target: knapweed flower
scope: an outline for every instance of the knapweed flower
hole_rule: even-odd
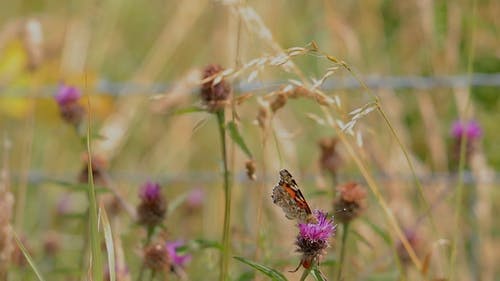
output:
[[[458,120],[453,123],[451,130],[451,134],[453,138],[458,139],[465,137],[469,139],[470,140],[474,140],[480,138],[482,134],[482,130],[479,124],[474,120],[472,120],[468,122],[467,123],[459,120]]]
[[[453,160],[456,162],[458,162],[460,158],[460,153],[462,141],[465,137],[467,139],[466,143],[465,154],[465,159],[470,159],[470,157],[476,149],[477,143],[482,135],[482,130],[480,126],[476,121],[472,120],[468,122],[458,120],[453,123],[451,130],[451,135],[453,139],[452,152],[451,152]]]
[[[76,126],[80,124],[85,114],[85,110],[78,102],[81,97],[80,90],[73,86],[69,86],[62,84],[59,88],[55,97],[54,97],[59,106],[61,117],[66,121],[71,124]]]
[[[422,240],[420,236],[415,230],[411,229],[405,229],[404,234],[409,243],[412,248],[417,254],[417,256],[420,251],[421,253],[422,244]],[[399,258],[402,262],[404,264],[408,264],[411,260],[411,259],[406,249],[401,241],[399,240],[396,245],[396,251]]]
[[[342,159],[339,154],[337,150],[338,139],[334,137],[332,138],[325,138],[321,139],[318,143],[321,151],[319,162],[320,168],[325,171],[329,172],[335,177],[336,177],[338,170],[342,163]]]
[[[203,189],[201,188],[193,188],[189,193],[186,199],[185,205],[188,211],[189,212],[193,212],[200,209],[203,205],[205,198],[205,193]]]
[[[44,254],[47,256],[54,256],[60,251],[61,247],[61,238],[60,236],[57,232],[53,231],[49,231],[45,236],[43,242],[43,246]]]
[[[138,218],[139,223],[148,227],[154,227],[162,223],[165,217],[167,206],[165,199],[161,193],[160,186],[158,183],[146,182],[141,188],[139,194],[141,201],[137,208]]]
[[[153,244],[146,247],[144,251],[144,264],[149,268],[154,271],[162,271],[170,269],[170,261],[168,252],[165,244],[159,242]]]
[[[91,159],[92,178],[95,184],[99,186],[106,186],[107,182],[106,177],[107,163],[106,159],[98,155],[93,155]],[[82,155],[83,165],[79,175],[78,179],[80,183],[88,183],[88,165],[89,161],[87,152]]]
[[[334,207],[335,213],[337,220],[343,223],[347,223],[359,216],[365,208],[365,204],[366,192],[358,183],[353,182],[349,182],[340,186],[338,189],[338,193],[336,198],[333,203]]]
[[[228,99],[231,92],[231,87],[229,83],[222,78],[219,82],[215,81],[217,75],[224,70],[220,65],[212,64],[204,67],[202,78],[203,80],[208,79],[207,81],[202,84],[201,91],[201,97],[204,104],[210,112],[216,112],[223,109],[226,104]]]
[[[302,254],[300,265],[307,269],[311,267],[314,262],[318,262],[325,253],[326,255],[326,250],[329,246],[329,240],[335,233],[336,229],[336,225],[334,225],[333,216],[330,220],[327,215],[321,211],[317,210],[313,212],[317,219],[317,223],[298,223],[299,230],[299,234],[296,241],[297,251]]]
[[[185,245],[183,241],[178,240],[178,241],[167,242],[166,244],[166,248],[171,262],[171,266],[183,268],[191,259],[191,255],[187,254],[177,253],[177,249],[182,247]]]

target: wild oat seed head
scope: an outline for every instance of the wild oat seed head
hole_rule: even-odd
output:
[[[215,76],[224,70],[220,65],[213,64],[206,66],[204,70],[203,69],[202,79],[212,78],[202,84],[201,91],[201,97],[203,102],[208,108],[209,112],[215,112],[223,109],[226,104],[228,99],[231,92],[231,87],[229,83],[223,78],[218,82],[214,84],[215,80]]]
[[[181,254],[177,252],[177,249],[184,246],[186,244],[182,241],[178,240],[179,241],[166,242],[166,247],[172,266],[183,267],[192,259],[191,255],[187,254]]]
[[[347,223],[358,217],[362,213],[365,208],[365,204],[366,192],[362,187],[362,186],[355,182],[349,182],[342,185],[338,188],[338,194],[333,204],[337,220],[343,223]]]
[[[141,201],[137,208],[138,218],[139,224],[145,225],[149,227],[153,227],[161,224],[165,217],[167,208],[167,205],[165,200],[161,193],[160,187],[159,183],[147,182],[141,187],[139,194]]]
[[[246,172],[247,176],[250,180],[255,181],[257,178],[255,173],[256,171],[256,165],[254,160],[252,159],[248,160],[247,160],[245,164]]]

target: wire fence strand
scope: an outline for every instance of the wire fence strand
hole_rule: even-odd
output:
[[[430,76],[382,76],[370,75],[363,78],[369,88],[374,89],[392,89],[396,90],[413,89],[423,90],[471,87],[500,87],[500,73],[474,73],[469,81],[468,75]],[[89,86],[88,90],[101,95],[117,96],[138,95],[148,95],[166,93],[175,86],[175,82],[163,83],[155,83],[148,85],[143,85],[132,82],[115,82],[100,78],[93,88]],[[246,83],[241,83],[235,86],[235,90],[238,92],[270,91],[290,82],[284,80],[282,81],[269,81]],[[343,78],[331,78],[323,84],[322,89],[326,91],[341,90],[354,90],[362,88],[357,81],[351,77]],[[25,86],[17,86],[0,86],[0,92],[2,96],[31,97],[32,94],[28,91],[29,87]],[[36,97],[51,97],[55,92],[58,85],[47,85],[42,87]]]

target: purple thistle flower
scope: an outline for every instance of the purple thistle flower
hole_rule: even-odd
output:
[[[161,196],[160,189],[160,185],[157,183],[155,183],[148,181],[141,187],[139,195],[142,200],[147,201],[153,201],[157,199],[157,198]]]
[[[482,130],[478,122],[474,120],[470,120],[468,123],[458,120],[453,123],[451,131],[451,135],[456,139],[460,139],[463,136],[467,137],[468,139],[473,140],[478,139],[482,134]]]
[[[297,252],[302,253],[302,257],[299,266],[301,265],[305,268],[310,268],[314,262],[319,262],[319,259],[325,254],[326,250],[329,246],[329,238],[335,234],[336,229],[336,225],[334,225],[333,216],[330,220],[326,214],[319,210],[315,210],[313,214],[317,218],[317,223],[299,223],[299,234],[296,241],[297,248]]]
[[[191,259],[191,255],[187,254],[181,254],[177,253],[177,249],[183,246],[184,246],[184,242],[179,240],[175,241],[169,242],[166,243],[166,248],[171,262],[173,266],[184,267],[186,263],[188,263]]]
[[[78,101],[81,97],[81,93],[80,90],[75,87],[62,84],[63,85],[60,85],[56,95],[54,98],[61,107]]]
[[[159,184],[147,181],[141,188],[139,194],[141,201],[137,208],[138,218],[139,223],[145,225],[149,227],[154,227],[162,223],[163,219],[164,220],[167,209],[167,205],[166,201],[162,195]]]
[[[318,221],[317,223],[299,223],[298,228],[299,226],[299,235],[305,239],[318,241],[321,240],[327,240],[335,233],[336,227],[333,222],[333,217],[331,221],[328,219],[326,214],[319,210],[315,210],[314,213]]]
[[[186,202],[189,207],[194,209],[198,208],[203,205],[203,202],[205,197],[205,193],[203,189],[199,188],[194,188],[196,189],[192,189],[188,195]]]

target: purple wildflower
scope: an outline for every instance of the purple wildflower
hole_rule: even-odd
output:
[[[302,253],[301,264],[304,268],[310,268],[315,261],[318,262],[320,258],[324,255],[326,250],[329,246],[329,238],[335,234],[336,226],[334,223],[333,218],[329,219],[326,214],[319,210],[315,210],[313,215],[317,218],[317,223],[299,223],[299,234],[296,241],[297,248],[297,252]]]
[[[63,84],[59,88],[57,93],[55,97],[54,97],[59,106],[60,113],[62,118],[67,122],[77,127],[82,121],[85,114],[85,110],[78,102],[81,96],[80,92],[76,87],[68,86]]]
[[[331,220],[328,219],[326,214],[319,210],[315,210],[314,214],[319,222],[315,223],[299,223],[299,235],[306,239],[318,241],[321,240],[327,240],[334,234],[336,227],[333,223],[333,219]]]
[[[160,195],[160,185],[157,183],[155,183],[148,181],[141,188],[139,195],[142,200],[149,201],[153,201],[157,199]]]
[[[467,163],[477,148],[478,142],[482,134],[482,130],[478,122],[472,120],[465,122],[458,120],[453,123],[451,130],[451,135],[453,138],[453,144],[451,152],[451,157],[457,164],[460,158],[461,152],[462,138],[466,139],[465,156]]]
[[[186,202],[187,206],[191,209],[196,209],[202,206],[205,197],[205,193],[203,189],[199,188],[196,188],[191,190],[186,200]]]
[[[81,97],[81,95],[80,90],[75,87],[62,84],[63,85],[60,85],[57,93],[55,97],[55,99],[59,105],[61,107],[78,101]]]
[[[146,182],[141,188],[139,194],[141,201],[137,209],[139,223],[151,228],[161,224],[165,216],[167,209],[167,204],[164,198],[161,193],[160,186],[158,183]]]
[[[474,120],[470,120],[468,123],[458,120],[453,123],[451,131],[451,135],[456,139],[460,139],[463,135],[464,136],[471,140],[478,139],[482,134],[482,130],[479,124],[479,123]]]
[[[177,249],[183,246],[184,246],[184,242],[179,240],[175,241],[166,243],[166,248],[171,262],[173,266],[182,267],[191,260],[191,255],[187,254],[181,254],[177,253]]]

